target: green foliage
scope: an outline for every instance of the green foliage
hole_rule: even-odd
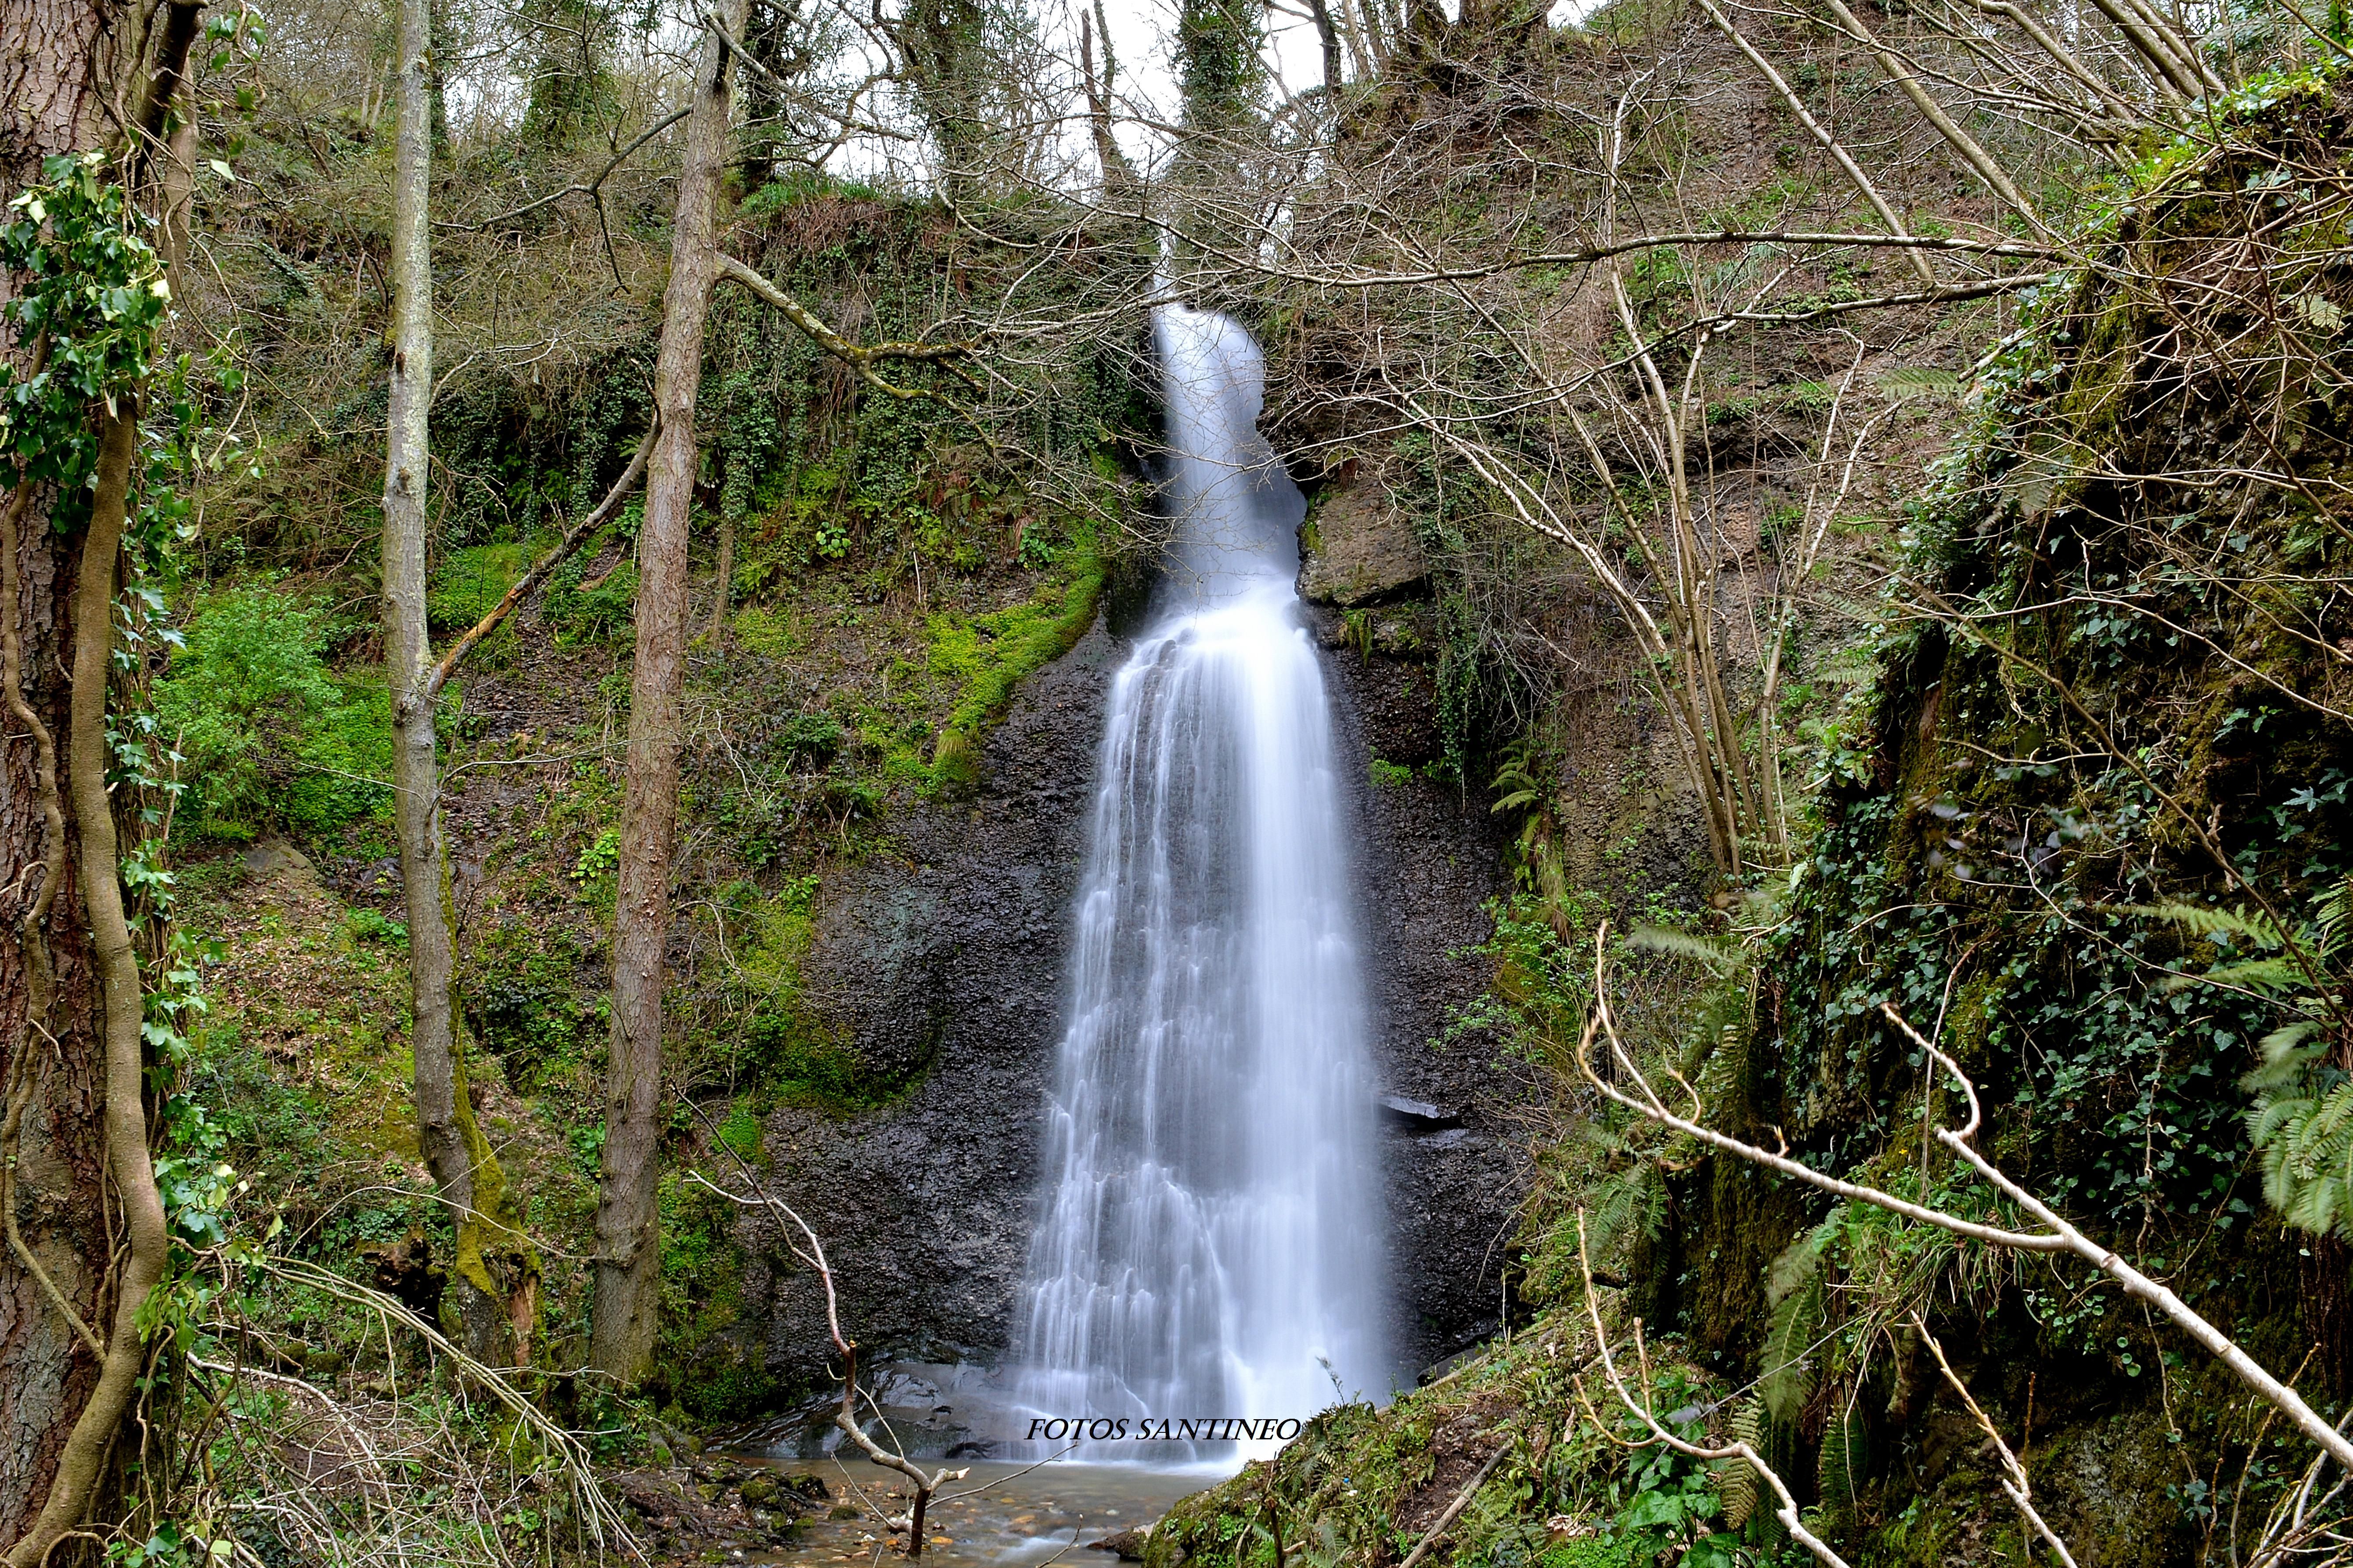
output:
[[[350,910],[344,918],[344,929],[355,942],[406,948],[409,933],[406,925],[390,919],[376,910],[363,907]]]
[[[1817,1468],[1817,1489],[1823,1516],[1843,1523],[1856,1517],[1870,1464],[1868,1428],[1860,1411],[1851,1402],[1841,1410],[1833,1412],[1820,1449]]]
[[[199,600],[164,676],[154,685],[154,709],[162,729],[174,735],[195,777],[190,792],[200,832],[245,837],[259,827],[282,826],[316,835],[388,815],[390,749],[389,699],[377,681],[332,677],[322,656],[336,634],[327,615],[266,585],[227,590]]]
[[[2257,1152],[2266,1200],[2288,1224],[2309,1232],[2353,1237],[2353,1078],[2332,1042],[2348,991],[2343,981],[2344,960],[2353,950],[2353,878],[2345,879],[2319,897],[2290,954],[2232,961],[2218,947],[2219,961],[2201,977],[2205,983],[2251,987],[2276,994],[2296,1016],[2259,1041],[2261,1063],[2243,1081],[2254,1099],[2247,1116],[2250,1140]],[[2169,906],[2160,912],[2210,937],[2242,937],[2265,949],[2288,949],[2288,936],[2272,921]]]
[[[663,1176],[659,1188],[662,1309],[656,1392],[673,1400],[696,1422],[712,1426],[773,1412],[790,1391],[765,1368],[763,1346],[744,1343],[733,1331],[742,1318],[744,1253],[735,1238],[736,1205],[675,1171]]]
[[[1726,1528],[1739,1531],[1757,1512],[1764,1489],[1756,1468],[1738,1457],[1718,1462],[1716,1473],[1717,1491]],[[1765,1453],[1765,1408],[1761,1399],[1751,1397],[1739,1400],[1727,1422],[1725,1436],[1728,1443],[1744,1443],[1761,1456]]]
[[[638,577],[633,562],[625,560],[600,577],[583,582],[586,551],[556,568],[550,575],[543,611],[547,621],[558,628],[558,641],[583,643],[620,640],[631,622]]]
[[[529,567],[536,553],[533,542],[524,541],[480,545],[451,552],[435,574],[427,596],[428,623],[438,630],[461,630],[471,627],[491,610]]]
[[[1245,0],[1182,0],[1177,15],[1176,43],[1186,124],[1209,130],[1240,124],[1264,89],[1264,69],[1261,60],[1263,36],[1258,7]]]
[[[602,984],[581,985],[580,955],[568,941],[554,942],[525,921],[511,921],[481,933],[469,947],[461,993],[467,1024],[484,1050],[496,1055],[509,1085],[522,1092],[543,1092],[577,1080],[604,1040],[608,994]],[[593,1150],[587,1172],[594,1175]]]
[[[147,221],[130,205],[121,187],[101,181],[110,165],[103,153],[92,153],[44,159],[41,181],[12,197],[0,227],[0,267],[22,280],[4,309],[20,341],[39,342],[38,371],[0,364],[0,444],[24,478],[58,488],[55,524],[63,532],[78,525],[98,456],[100,434],[89,414],[91,405],[132,397],[147,379],[170,298],[160,258],[141,231]]]
[[[761,1159],[763,1149],[763,1128],[758,1116],[749,1099],[739,1098],[732,1104],[728,1115],[716,1130],[716,1140],[746,1163],[754,1163]]]
[[[1824,1305],[1823,1261],[1825,1249],[1835,1234],[1835,1226],[1826,1224],[1804,1234],[1773,1262],[1767,1284],[1767,1300],[1771,1314],[1760,1361],[1759,1392],[1767,1411],[1778,1421],[1793,1424],[1815,1388],[1819,1369],[1815,1342],[1822,1323]]]
[[[596,837],[577,858],[570,874],[575,881],[585,885],[601,882],[617,872],[620,845],[620,829],[617,826],[609,826],[601,831]]]
[[[229,1568],[239,1542],[231,1534],[210,1535],[167,1520],[156,1526],[143,1542],[116,1541],[106,1543],[106,1560],[111,1568]]]

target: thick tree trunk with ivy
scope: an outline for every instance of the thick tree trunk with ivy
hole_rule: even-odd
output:
[[[659,1253],[657,1195],[665,966],[677,799],[687,605],[687,554],[690,512],[698,464],[694,421],[709,299],[718,272],[716,229],[719,186],[731,151],[733,54],[707,32],[699,53],[695,91],[675,210],[671,264],[656,367],[657,432],[638,548],[639,581],[617,896],[610,1052],[607,1071],[589,1364],[624,1385],[638,1383],[649,1372],[658,1321]],[[740,37],[745,0],[727,0],[715,9],[728,32]]]
[[[124,202],[150,189],[196,26],[195,0],[136,16],[102,5],[69,9],[0,0],[0,36],[33,41],[0,63],[0,175],[12,192],[38,180],[47,186],[33,248],[49,258],[34,269],[0,275],[6,299],[37,287],[41,335],[28,342],[2,327],[11,386],[6,500],[0,503],[0,704],[6,715],[0,764],[0,1223],[8,1241],[0,1268],[0,1533],[9,1568],[48,1564],[69,1536],[116,1517],[117,1489],[147,1430],[132,1417],[135,1398],[156,1367],[147,1341],[150,1297],[166,1277],[170,1240],[149,1144],[145,995],[119,868],[125,856],[110,785],[109,692],[116,660],[114,614],[141,457],[140,398],[168,297],[162,259],[125,218]],[[52,182],[43,161],[101,144],[100,103],[136,101],[121,163],[83,163]],[[69,342],[79,359],[76,379],[41,380]],[[8,268],[31,267],[30,255],[12,239]],[[122,167],[132,197],[106,184]]]
[[[477,1123],[468,1089],[453,1000],[455,939],[439,810],[432,657],[425,603],[433,337],[429,225],[432,95],[427,47],[431,21],[428,0],[404,0],[401,6],[391,266],[393,317],[382,556],[384,633],[394,728],[395,817],[409,933],[415,1100],[421,1150],[458,1235],[443,1309],[468,1353],[490,1366],[512,1365],[527,1352],[536,1283],[535,1259],[515,1226],[501,1169]]]
[[[54,494],[42,486],[19,489],[13,467],[0,472],[0,505],[8,517],[0,596],[8,710],[0,721],[0,1085],[5,1085],[0,1195],[14,1223],[0,1256],[0,1547],[16,1544],[48,1497],[66,1443],[98,1380],[99,1363],[56,1300],[58,1296],[85,1324],[101,1315],[110,1248],[104,1194],[105,1090],[97,966],[82,903],[75,845],[61,815],[63,745],[69,728],[70,603],[79,569],[79,537],[60,535],[50,522]],[[0,174],[9,196],[37,177],[43,157],[96,143],[100,97],[97,59],[113,13],[106,5],[0,0]],[[35,346],[0,322],[6,363],[20,374],[28,368]],[[55,894],[45,910],[37,909],[48,856],[62,858]],[[0,298],[14,298],[21,279],[0,275]]]

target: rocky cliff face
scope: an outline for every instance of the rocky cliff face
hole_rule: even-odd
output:
[[[780,1109],[765,1123],[773,1189],[824,1237],[838,1275],[844,1328],[877,1354],[936,1363],[997,1361],[1017,1327],[1018,1293],[1036,1200],[1040,1121],[1063,1024],[1072,899],[1084,856],[1106,689],[1125,654],[1124,640],[1101,624],[1027,686],[984,744],[981,781],[967,798],[911,809],[896,826],[897,854],[871,856],[826,882],[804,980],[811,1005],[879,1075],[922,1074],[910,1092],[889,1106],[849,1120]],[[1493,1323],[1509,1229],[1524,1180],[1508,1113],[1521,1084],[1492,1065],[1484,1040],[1437,1044],[1454,1011],[1484,985],[1483,963],[1454,952],[1485,936],[1484,901],[1497,888],[1499,846],[1480,801],[1396,767],[1439,754],[1431,672],[1410,647],[1399,657],[1347,644],[1340,612],[1312,607],[1354,785],[1364,926],[1383,1091],[1401,1108],[1384,1117],[1396,1306],[1393,1337],[1404,1374],[1463,1347]],[[744,1220],[757,1350],[774,1372],[821,1381],[827,1341],[822,1295],[813,1277],[785,1256],[767,1215]],[[1349,581],[1360,585],[1386,570],[1359,552]]]
[[[765,1131],[773,1188],[825,1238],[839,1279],[844,1330],[881,1353],[931,1361],[994,1360],[1007,1342],[1028,1238],[1036,1182],[1039,1124],[1061,1028],[1070,905],[1081,869],[1105,690],[1124,650],[1101,624],[1025,687],[984,745],[982,780],[968,798],[913,808],[898,822],[898,854],[869,857],[827,883],[805,977],[813,1008],[846,1034],[864,1065],[879,1073],[915,1066],[921,1079],[895,1104],[846,1121],[792,1108],[772,1113]],[[760,1245],[745,1296],[766,1306],[758,1328],[771,1370],[821,1381],[828,1342],[823,1295],[812,1275],[784,1258],[765,1219],[746,1223]]]

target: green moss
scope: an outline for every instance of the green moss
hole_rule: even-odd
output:
[[[972,617],[934,616],[929,629],[929,665],[933,676],[955,683],[958,695],[943,731],[974,743],[1005,706],[1020,682],[1071,648],[1092,623],[1105,579],[1104,563],[1096,555],[1091,531],[1078,540],[1060,583],[1050,583],[1029,602]],[[928,774],[932,785],[963,782],[969,776],[965,747],[950,746],[944,758],[937,743]]]
[[[460,630],[470,627],[494,608],[509,589],[527,571],[535,555],[536,542],[527,540],[475,546],[449,552],[433,576],[426,600],[429,623],[437,631]]]
[[[739,644],[756,656],[781,663],[802,647],[798,618],[790,612],[751,605],[738,611],[732,619],[733,631]]]
[[[775,1411],[793,1392],[784,1382],[765,1371],[758,1344],[747,1344],[736,1330],[743,1318],[743,1279],[746,1259],[735,1237],[736,1208],[723,1198],[674,1173],[662,1177],[659,1191],[662,1305],[655,1395],[675,1401],[697,1422],[712,1425]]]
[[[761,1121],[749,1097],[739,1097],[732,1105],[726,1118],[716,1130],[716,1139],[737,1157],[750,1163],[757,1163],[764,1156],[764,1136]]]
[[[195,603],[181,642],[155,691],[156,715],[185,753],[191,787],[188,816],[200,835],[241,839],[273,826],[319,836],[366,820],[389,820],[391,745],[389,696],[379,675],[364,668],[331,673],[324,655],[346,630],[324,610],[264,584],[204,596]]]

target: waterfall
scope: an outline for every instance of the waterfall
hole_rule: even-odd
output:
[[[1244,328],[1222,315],[1167,306],[1155,318],[1172,456],[1166,492],[1176,521],[1171,567],[1156,612],[1111,690],[1087,865],[1078,900],[1070,1017],[1048,1112],[1040,1218],[1028,1258],[1018,1403],[1041,1417],[1304,1419],[1339,1398],[1387,1397],[1385,1265],[1364,1002],[1329,702],[1293,586],[1303,500],[1258,430],[1263,359]],[[1085,1457],[1186,1461],[1231,1458],[1230,1447],[1091,1443]]]

